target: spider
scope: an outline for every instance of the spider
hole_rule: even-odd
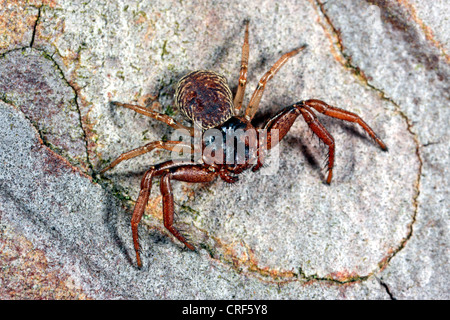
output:
[[[139,250],[138,225],[142,217],[149,199],[153,178],[159,177],[163,204],[163,220],[165,228],[170,232],[189,249],[196,250],[173,225],[174,219],[174,201],[171,184],[171,180],[195,183],[208,183],[219,177],[229,184],[238,181],[237,175],[250,168],[255,172],[264,164],[264,154],[276,145],[287,134],[297,117],[301,115],[312,131],[328,148],[327,168],[328,172],[326,183],[331,184],[335,153],[335,144],[332,136],[316,117],[314,110],[327,116],[359,124],[383,150],[387,150],[386,146],[370,127],[356,114],[330,105],[322,101],[314,99],[298,102],[285,108],[268,120],[262,128],[256,129],[251,122],[257,110],[267,83],[289,59],[305,49],[305,45],[284,54],[261,78],[246,108],[242,109],[243,99],[247,81],[249,49],[249,24],[246,22],[240,72],[237,89],[234,99],[224,77],[211,71],[201,70],[191,72],[180,79],[175,92],[175,105],[192,123],[193,127],[187,127],[168,116],[138,105],[115,102],[110,104],[131,109],[146,116],[163,122],[176,129],[185,130],[192,138],[196,128],[204,133],[211,129],[215,129],[222,135],[222,139],[216,139],[217,135],[200,140],[202,155],[198,162],[182,163],[172,160],[150,166],[142,178],[139,195],[135,205],[131,220],[131,227],[138,268],[142,266]],[[108,166],[100,172],[102,174],[124,161],[138,156],[156,149],[162,149],[173,151],[181,147],[190,149],[192,144],[181,141],[156,141],[122,154]],[[244,133],[255,132],[255,134],[236,138],[242,140],[245,152],[228,152],[230,147],[225,143],[230,133],[240,128]],[[219,147],[212,147],[214,142],[219,142]],[[209,153],[204,152],[207,148],[211,149]],[[225,156],[227,161],[222,161]]]

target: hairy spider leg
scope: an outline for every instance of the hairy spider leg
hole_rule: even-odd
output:
[[[328,168],[328,176],[326,181],[329,185],[331,182],[334,163],[335,147],[334,139],[324,126],[323,126],[314,113],[310,108],[305,105],[300,106],[296,106],[301,113],[305,121],[308,125],[311,130],[317,135],[319,139],[327,145],[329,149],[327,162]]]
[[[165,123],[170,126],[176,129],[182,129],[187,130],[190,134],[192,137],[194,134],[194,129],[190,127],[187,127],[179,123],[169,116],[138,105],[129,104],[117,102],[111,102],[113,105],[120,106],[134,110],[136,112],[152,118],[160,121]]]
[[[359,124],[369,135],[371,137],[377,142],[382,149],[386,151],[387,147],[384,142],[380,139],[367,123],[365,123],[361,117],[351,112],[335,107],[329,105],[323,101],[314,99],[303,101],[303,104],[313,108],[319,112],[330,117],[336,118],[342,120]]]
[[[327,183],[330,184],[332,177],[332,171],[334,163],[335,146],[333,137],[320,122],[309,107],[299,103],[285,108],[267,122],[264,127],[267,131],[266,144],[260,144],[261,151],[259,149],[257,165],[251,170],[256,171],[262,167],[264,160],[265,151],[276,146],[281,139],[286,135],[299,115],[301,114],[311,130],[328,146],[329,150],[327,164],[328,162],[328,172]],[[273,140],[274,130],[277,130],[277,139]]]
[[[170,180],[174,180],[195,183],[202,183],[211,182],[218,174],[209,170],[208,171],[208,166],[202,165],[182,165],[172,169],[168,172],[163,174],[161,180],[160,187],[163,198],[163,213],[164,225],[173,235],[190,249],[195,250],[193,246],[187,242],[185,238],[173,227],[174,211],[174,200]]]
[[[141,187],[138,198],[135,205],[132,216],[131,220],[131,224],[133,240],[136,255],[137,263],[139,269],[142,265],[140,257],[139,249],[138,230],[138,225],[141,220],[150,196],[152,181],[155,172],[155,168],[151,167],[144,175],[141,183]]]
[[[235,115],[238,115],[240,110],[241,109],[245,91],[247,80],[248,63],[249,53],[249,39],[248,41],[249,35],[249,22],[247,21],[246,23],[244,43],[242,47],[242,54],[240,74],[237,91],[234,100]]]
[[[261,146],[267,146],[266,149],[270,149],[276,145],[287,133],[298,116],[301,114],[311,130],[328,146],[329,150],[327,163],[328,171],[327,183],[331,184],[333,165],[334,167],[335,146],[334,139],[324,126],[320,122],[310,107],[325,115],[342,120],[357,123],[378,143],[383,150],[387,150],[386,145],[364,121],[358,115],[342,109],[330,106],[324,102],[319,100],[311,99],[312,100],[301,101],[284,109],[268,121],[264,127],[268,131],[267,136],[267,143]],[[256,171],[263,165],[265,149],[261,149],[258,153],[258,161],[252,171]],[[278,139],[272,141],[271,137],[274,129],[278,130]]]
[[[138,267],[142,267],[142,264],[139,253],[138,225],[142,217],[148,202],[151,190],[152,178],[157,176],[161,176],[160,187],[161,193],[163,197],[163,218],[164,226],[180,241],[191,250],[195,250],[194,246],[188,243],[186,239],[181,234],[173,225],[174,219],[174,200],[170,180],[175,180],[194,183],[198,183],[211,182],[219,173],[210,171],[206,165],[180,165],[172,161],[168,161],[152,167],[145,173],[141,183],[141,189],[132,215],[131,223],[134,246],[136,254]]]
[[[116,159],[108,166],[99,172],[102,174],[108,170],[112,169],[121,162],[141,155],[149,152],[155,149],[164,149],[169,151],[173,151],[177,148],[188,148],[191,150],[191,154],[195,151],[191,146],[180,141],[155,141],[145,145],[132,150],[122,154]]]
[[[260,80],[254,92],[246,109],[245,114],[245,118],[248,120],[254,119],[253,118],[256,113],[266,85],[269,80],[273,78],[273,77],[288,60],[295,55],[306,48],[306,44],[305,46],[300,47],[285,54],[271,67],[269,71],[266,72]]]

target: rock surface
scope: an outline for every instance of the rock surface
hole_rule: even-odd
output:
[[[450,299],[448,285],[449,129],[449,60],[448,23],[439,12],[448,12],[450,6],[444,1],[435,1],[432,8],[417,1],[362,1],[357,4],[338,1],[286,1],[281,5],[271,1],[223,2],[120,1],[117,5],[106,2],[8,1],[0,11],[0,78],[0,268],[0,298],[101,299],[250,299]],[[155,187],[139,230],[144,268],[136,268],[129,221],[142,176],[148,166],[171,158],[168,151],[157,151],[122,163],[104,175],[96,173],[121,153],[172,134],[173,129],[127,109],[111,106],[110,101],[138,103],[181,119],[172,102],[177,78],[194,69],[209,69],[224,75],[234,93],[237,85],[245,19],[250,21],[249,82],[244,100],[246,104],[259,79],[282,54],[306,43],[308,48],[292,58],[268,84],[257,116],[259,122],[301,99],[317,98],[360,115],[383,139],[390,151],[384,152],[356,125],[317,115],[336,140],[336,159],[333,181],[327,186],[321,164],[326,158],[326,149],[299,118],[272,157],[272,165],[256,173],[240,174],[240,180],[231,186],[220,180],[204,185],[173,182],[177,214],[175,223],[199,250],[190,253],[163,228],[159,188]]]

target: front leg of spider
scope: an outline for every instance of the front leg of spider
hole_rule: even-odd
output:
[[[358,115],[342,109],[330,106],[323,101],[312,99],[313,100],[301,101],[284,109],[268,121],[264,127],[267,131],[267,149],[273,148],[287,133],[299,115],[301,114],[303,118],[310,128],[318,137],[322,141],[329,147],[327,163],[328,174],[326,182],[330,184],[332,179],[335,151],[335,144],[332,136],[319,120],[312,110],[312,108],[325,115],[342,120],[357,123],[377,142],[382,149],[386,151],[387,147],[384,143],[375,133]],[[253,171],[257,171],[263,165],[264,153],[265,150],[260,150],[257,164],[253,167]],[[272,139],[275,132],[276,134],[276,139]]]
[[[331,106],[324,102],[320,100],[314,99],[303,101],[303,105],[313,108],[317,111],[327,116],[349,122],[354,122],[361,126],[369,135],[372,138],[378,143],[382,150],[387,151],[387,147],[384,142],[380,139],[374,131],[361,117],[356,114],[343,109]]]
[[[163,223],[167,230],[171,233],[190,250],[195,250],[195,247],[188,243],[185,237],[173,226],[174,220],[174,201],[172,189],[170,181],[175,180],[194,183],[200,183],[211,182],[217,176],[217,172],[211,172],[206,165],[180,165],[171,161],[166,162],[152,167],[145,173],[141,183],[141,188],[133,213],[131,221],[133,240],[138,267],[142,267],[139,250],[138,225],[143,215],[148,202],[151,190],[152,180],[155,177],[160,177],[160,189],[163,199]]]

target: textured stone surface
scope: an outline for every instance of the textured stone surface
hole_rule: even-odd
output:
[[[407,120],[410,132],[415,136],[420,164],[416,183],[417,193],[413,199],[414,207],[414,223],[411,227],[411,235],[405,246],[382,273],[382,278],[397,298],[427,298],[448,297],[449,292],[446,283],[448,272],[449,242],[448,237],[449,177],[448,170],[450,145],[448,128],[450,91],[449,76],[448,35],[442,28],[443,19],[449,8],[444,1],[433,2],[433,10],[425,4],[421,5],[417,3],[376,1],[349,6],[337,1],[328,1],[322,8],[336,29],[340,30],[340,37],[345,46],[344,53],[352,58],[352,63],[362,69],[369,85],[377,89],[396,106],[397,111]],[[368,30],[366,35],[355,30]],[[427,12],[421,20],[421,12]]]
[[[39,1],[14,1],[2,0],[0,3],[0,53],[19,47],[23,47],[28,45],[32,42],[34,26],[38,18],[38,10],[36,5],[42,5],[42,1],[38,2]]]
[[[39,272],[31,287],[12,271],[1,276],[8,288],[0,293],[2,297],[101,298],[321,298],[331,299],[448,298],[448,126],[448,23],[427,6],[415,2],[374,1],[354,3],[335,1],[285,2],[281,5],[270,1],[211,3],[155,1],[92,2],[13,3],[3,14],[28,23],[27,28],[7,32],[0,59],[0,129],[0,156],[2,268],[22,270],[29,264]],[[386,142],[390,152],[383,152],[357,126],[319,116],[336,140],[336,162],[332,184],[326,185],[321,163],[326,159],[326,149],[299,119],[272,158],[279,166],[240,176],[240,181],[232,186],[218,180],[205,186],[173,182],[177,214],[175,224],[189,236],[199,252],[188,252],[163,229],[159,188],[154,188],[140,231],[144,268],[136,270],[129,225],[131,210],[138,193],[141,176],[149,165],[169,158],[169,152],[155,152],[120,164],[104,176],[93,174],[123,152],[171,134],[171,129],[130,110],[110,106],[109,101],[140,103],[182,119],[172,105],[176,79],[192,69],[210,69],[224,75],[235,92],[238,77],[245,18],[250,20],[249,83],[244,103],[265,71],[285,52],[307,43],[307,50],[290,60],[267,86],[257,118],[260,122],[280,109],[302,99],[317,98],[361,115]],[[437,1],[435,6],[448,11],[448,3]],[[67,286],[69,293],[64,297],[61,290]]]
[[[20,108],[39,131],[42,139],[52,148],[69,159],[71,163],[87,171],[88,165],[84,133],[81,127],[81,121],[76,102],[76,95],[74,91],[65,81],[57,65],[43,52],[29,49],[27,50],[16,50],[9,53],[0,60],[0,68],[2,75],[0,82],[0,90],[4,100],[9,102]]]

